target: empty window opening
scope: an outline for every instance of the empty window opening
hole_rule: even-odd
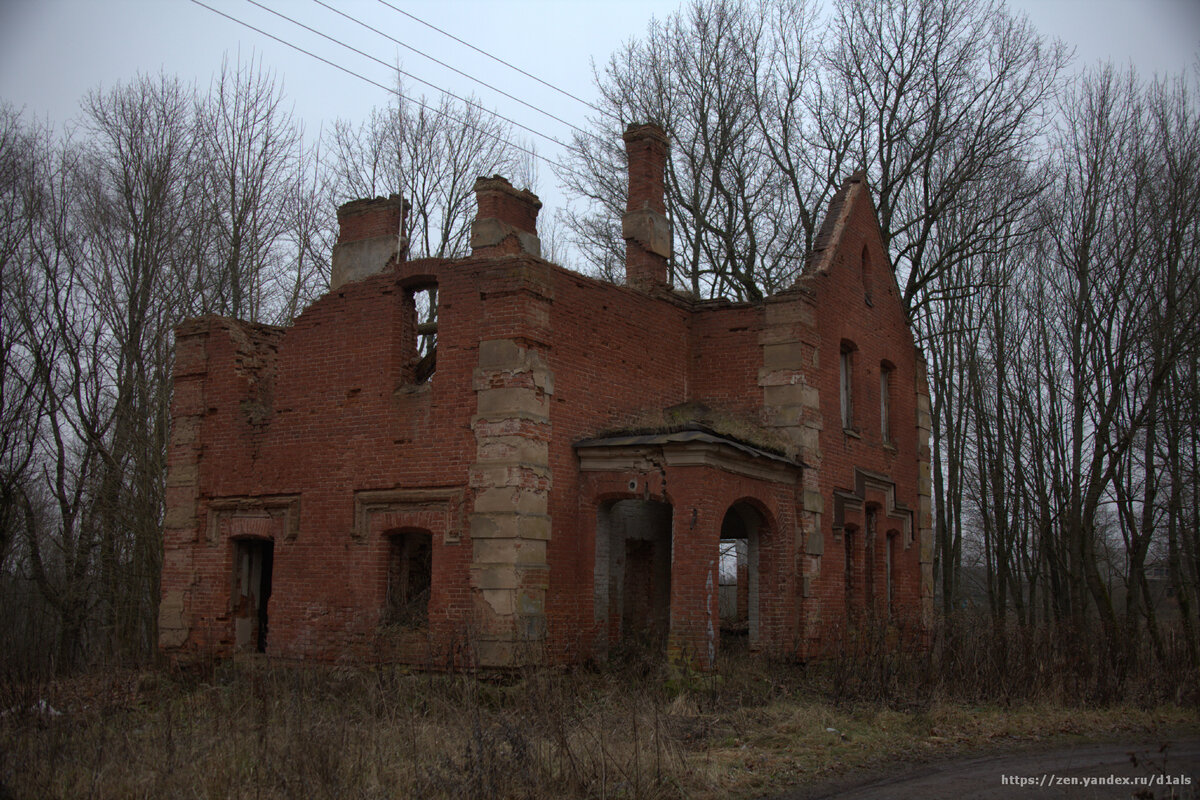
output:
[[[748,588],[749,584],[748,541],[744,539],[733,539],[721,538],[720,543],[719,580],[720,588],[719,604],[722,633],[744,633],[748,631]]]
[[[894,616],[896,608],[895,603],[895,565],[894,561],[896,543],[900,537],[897,530],[890,530],[887,534],[884,552],[885,558],[886,592],[886,607],[889,618]]]
[[[841,345],[839,362],[840,368],[840,407],[843,430],[854,430],[853,405],[853,359],[855,347],[851,342],[843,341]]]
[[[895,367],[885,360],[880,367],[880,430],[883,443],[888,444],[892,442],[890,419],[890,402],[892,377]]]
[[[240,652],[266,652],[268,637],[268,603],[270,598],[273,561],[273,541],[258,539],[234,540],[233,609],[235,648]]]
[[[871,266],[868,247],[864,244],[861,254],[861,274],[864,290],[864,297],[865,301],[868,306],[873,306],[872,293],[872,283]]]
[[[855,613],[857,605],[857,598],[856,594],[857,586],[857,556],[856,549],[857,529],[852,526],[847,526],[843,534],[844,556],[844,591],[846,614],[848,620],[852,619]]]
[[[719,548],[719,604],[722,647],[736,647],[743,644],[755,649],[759,643],[759,538],[766,522],[758,510],[746,503],[738,503],[730,507],[723,518]]]
[[[415,628],[425,627],[428,623],[428,610],[432,578],[432,535],[426,531],[400,531],[388,534],[387,584],[384,617],[385,623]]]
[[[597,510],[597,522],[594,599],[596,622],[601,635],[596,648],[604,654],[612,644],[625,643],[660,649],[665,645],[670,623],[672,540],[671,528],[672,508],[669,504],[653,501],[628,499],[605,503]]]
[[[877,610],[878,598],[876,593],[877,587],[882,588],[882,582],[877,582],[876,567],[877,563],[876,554],[877,534],[878,506],[868,506],[866,510],[865,529],[863,537],[863,590],[869,611],[873,613]]]
[[[422,383],[430,380],[436,370],[437,354],[438,318],[437,284],[424,284],[407,289],[406,307],[411,316],[411,333],[414,349],[412,359],[412,379],[414,383]]]

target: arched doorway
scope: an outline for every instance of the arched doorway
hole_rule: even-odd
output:
[[[759,608],[761,567],[760,563],[761,539],[767,528],[766,519],[760,511],[748,502],[740,501],[728,508],[722,522],[719,546],[719,597],[721,640],[722,648],[737,648],[742,645],[756,650],[760,644],[760,617]]]

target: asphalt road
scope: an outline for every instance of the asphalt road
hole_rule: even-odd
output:
[[[880,800],[896,798],[941,798],[993,800],[1012,798],[1131,798],[1142,800],[1169,798],[1200,798],[1200,738],[1132,742],[1125,744],[1092,744],[952,759],[935,763],[894,767],[891,771],[798,789],[779,796],[775,800],[815,800],[819,798],[838,798],[846,800]]]

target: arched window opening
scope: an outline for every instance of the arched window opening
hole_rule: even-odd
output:
[[[889,530],[886,537],[885,553],[886,595],[886,607],[889,618],[894,616],[896,611],[895,590],[895,555],[899,534],[898,530]]]
[[[856,346],[848,340],[843,340],[840,349],[839,372],[840,400],[840,409],[843,429],[847,431],[854,431],[853,370]]]
[[[847,525],[843,532],[844,560],[844,593],[847,621],[854,617],[857,608],[858,572],[859,568],[857,548],[858,542],[858,530],[856,526]]]
[[[881,439],[884,444],[892,444],[890,403],[892,391],[892,379],[895,367],[888,361],[882,361],[880,367],[880,384],[879,388],[880,398],[880,423]]]
[[[863,592],[869,612],[873,614],[878,611],[877,581],[876,570],[877,565],[876,552],[878,539],[877,534],[877,529],[879,514],[879,506],[872,504],[866,507],[865,514],[865,529],[863,537]]]
[[[864,300],[868,307],[873,306],[872,291],[873,287],[872,282],[871,265],[868,247],[864,244],[861,254],[861,274],[864,290]]]

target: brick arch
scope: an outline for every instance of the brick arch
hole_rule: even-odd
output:
[[[765,523],[764,527],[773,532],[778,529],[777,515],[773,509],[772,505],[755,495],[742,494],[727,505],[727,512],[740,505],[750,507],[760,515]]]
[[[772,541],[775,528],[771,514],[765,503],[751,496],[743,496],[728,505],[722,517],[719,543],[733,542],[736,559],[735,598],[723,598],[726,608],[722,618],[722,641],[735,641],[735,637],[740,636],[744,624],[747,643],[751,650],[761,649],[761,625],[763,605],[763,575],[773,573],[769,559],[763,557],[763,540]],[[725,559],[727,544],[722,544],[722,559]],[[747,519],[746,510],[752,513],[756,519]],[[731,604],[734,608],[731,625],[729,610]]]
[[[228,540],[232,542],[243,541],[255,541],[274,542],[276,538],[277,526],[274,521],[269,518],[251,517],[233,517],[228,520],[226,528]]]

